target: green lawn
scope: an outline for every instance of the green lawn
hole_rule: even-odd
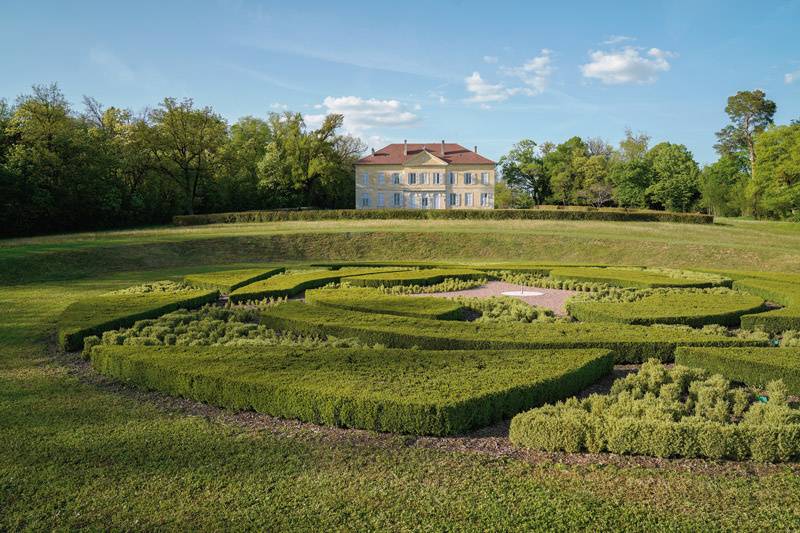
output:
[[[718,226],[645,224],[537,222],[519,223],[402,221],[398,223],[295,223],[154,230],[6,241],[0,245],[0,461],[0,530],[37,529],[257,529],[530,530],[620,529],[637,530],[800,529],[800,477],[796,466],[756,467],[659,466],[568,464],[546,459],[532,463],[506,457],[423,448],[404,438],[391,436],[330,438],[329,433],[302,429],[279,431],[251,429],[218,416],[189,416],[81,380],[53,354],[55,323],[60,312],[74,300],[146,281],[223,268],[253,268],[268,260],[304,262],[327,259],[462,259],[604,262],[669,266],[800,271],[800,226],[791,224],[730,221]]]

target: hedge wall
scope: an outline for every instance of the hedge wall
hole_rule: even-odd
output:
[[[734,288],[754,294],[771,301],[786,306],[783,308],[759,314],[743,316],[741,320],[742,327],[750,329],[762,329],[771,333],[778,333],[792,329],[796,330],[800,329],[800,282],[767,279],[739,279],[734,282]]]
[[[787,386],[791,394],[800,395],[800,348],[701,348],[679,347],[676,352],[676,362],[687,366],[703,368],[711,373],[718,373],[731,380],[744,383],[751,386],[764,387],[770,381],[781,379]]]
[[[342,278],[346,277],[386,272],[396,272],[402,269],[398,267],[385,269],[375,268],[357,268],[291,273],[274,276],[264,280],[253,283],[233,291],[229,295],[229,299],[233,302],[256,300],[267,298],[279,298],[297,295],[308,289],[321,287],[331,283],[338,283]]]
[[[348,276],[347,280],[349,284],[362,287],[378,287],[383,286],[387,287],[399,285],[432,285],[440,283],[449,278],[467,280],[487,278],[485,273],[474,269],[425,269],[378,273],[354,276]]]
[[[621,287],[646,288],[668,288],[672,287],[701,288],[730,285],[730,281],[723,278],[717,280],[705,279],[699,277],[711,277],[711,275],[698,274],[698,279],[684,278],[676,278],[654,271],[649,271],[644,269],[609,267],[555,267],[550,269],[550,276],[555,279],[562,280],[570,279],[579,281],[599,283]]]
[[[512,323],[483,323],[429,320],[421,318],[393,317],[307,305],[299,302],[290,302],[265,310],[261,316],[261,323],[272,329],[315,335],[357,338],[366,343],[401,348],[419,347],[425,349],[451,350],[456,349],[488,349],[601,348],[613,350],[618,363],[638,363],[650,358],[656,358],[666,361],[672,360],[675,348],[680,345],[705,346],[765,346],[767,342],[704,334],[697,331],[668,327],[648,327],[619,324],[610,329],[607,324],[575,323],[546,323],[534,324]]]
[[[275,416],[322,424],[422,435],[452,435],[490,424],[531,407],[573,395],[609,372],[613,364],[611,356],[604,350],[445,352],[394,350],[329,349],[324,352],[292,347],[174,347],[95,346],[91,351],[92,364],[101,373],[142,387],[185,397],[232,409],[249,409]]]
[[[77,301],[66,308],[58,320],[58,341],[61,347],[69,352],[83,349],[83,339],[89,336],[100,335],[105,331],[131,326],[138,320],[153,318],[181,308],[192,309],[216,301],[219,296],[219,291],[199,289],[191,291],[185,291],[173,294],[167,293],[156,293],[113,295],[100,296]]]
[[[482,220],[493,219],[497,220],[518,219],[545,220],[582,220],[685,223],[706,224],[713,224],[713,216],[696,213],[677,213],[661,211],[582,207],[543,206],[535,209],[469,209],[447,210],[421,209],[385,209],[293,210],[255,211],[174,216],[173,223],[179,226],[231,223],[245,223],[308,220],[415,219],[468,219]]]
[[[188,275],[184,277],[184,281],[194,286],[202,288],[217,289],[226,294],[236,289],[284,272],[286,268],[280,267],[279,268],[263,269],[241,269],[202,273]]]
[[[673,291],[668,293],[653,294],[634,301],[626,302],[613,302],[572,300],[567,302],[566,308],[570,315],[578,320],[588,322],[611,322],[641,325],[664,324],[676,324],[697,327],[712,324],[718,324],[735,327],[740,325],[740,316],[750,313],[756,313],[766,309],[764,301],[761,297],[733,292],[726,293]]]
[[[466,308],[452,300],[432,297],[391,295],[381,293],[373,289],[363,288],[342,288],[335,290],[318,289],[306,291],[305,298],[307,303],[334,308],[390,315],[425,318],[443,320],[463,320],[466,315]]]

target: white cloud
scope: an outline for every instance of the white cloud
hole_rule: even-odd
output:
[[[620,44],[624,42],[634,41],[636,38],[623,35],[610,35],[606,40],[601,43],[607,45],[615,45]]]
[[[798,70],[793,72],[785,74],[784,77],[784,81],[786,84],[790,84],[798,80],[800,80],[800,70]]]
[[[483,57],[483,61],[488,64],[494,64],[498,63],[499,59],[497,56],[485,55]]]
[[[397,100],[366,99],[354,96],[333,97],[328,95],[316,108],[326,110],[321,114],[309,114],[304,116],[307,125],[311,130],[319,126],[327,114],[341,114],[344,118],[344,128],[346,132],[365,138],[365,132],[375,127],[397,127],[409,125],[418,122],[419,116],[412,111],[419,111],[422,107],[418,105],[410,107]]]
[[[654,48],[649,49],[643,56],[639,48],[627,47],[620,50],[610,52],[598,51],[590,51],[590,62],[581,66],[580,68],[584,77],[598,79],[603,83],[611,85],[652,83],[656,81],[658,74],[670,70],[671,66],[668,59],[674,57],[673,53]]]
[[[471,95],[467,100],[468,102],[479,103],[486,108],[489,103],[493,103],[505,101],[511,96],[521,91],[517,88],[506,88],[502,83],[492,84],[484,80],[481,76],[479,72],[475,71],[472,75],[465,78],[466,89]]]
[[[501,71],[506,74],[517,77],[527,86],[522,89],[522,93],[532,96],[542,93],[546,88],[553,70],[551,62],[551,50],[546,49],[542,49],[539,55],[529,60],[521,66],[517,67],[501,67]]]
[[[105,48],[95,47],[89,51],[89,59],[96,65],[100,67],[113,77],[120,81],[127,82],[134,81],[137,77],[134,69],[129,66],[121,59],[111,51]]]
[[[271,104],[270,103],[270,108],[274,110],[286,110],[288,109],[288,105],[283,103],[275,102]]]

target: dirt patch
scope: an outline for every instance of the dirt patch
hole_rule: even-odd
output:
[[[520,285],[497,281],[490,281],[483,285],[476,288],[459,291],[415,294],[409,296],[428,296],[446,298],[452,298],[461,296],[483,298],[494,296],[502,296],[504,292],[520,291],[541,293],[540,295],[510,296],[520,299],[533,306],[550,309],[557,315],[562,316],[566,315],[565,303],[568,298],[576,294],[576,291],[552,289]]]

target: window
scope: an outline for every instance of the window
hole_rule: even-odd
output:
[[[487,207],[490,205],[489,198],[489,193],[481,193],[480,200],[480,205],[483,207]]]
[[[425,195],[423,195],[421,199],[421,206],[424,208],[428,208],[429,206],[429,196]]]
[[[472,183],[472,173],[467,172],[465,173],[464,174],[464,184],[467,185],[471,185]]]
[[[362,175],[362,184],[365,185],[365,186],[369,184],[369,174],[365,172]]]
[[[464,198],[464,205],[467,206],[472,206],[473,204],[473,193],[465,193]]]
[[[363,193],[362,195],[361,202],[361,206],[364,207],[369,207],[369,197],[368,193]]]
[[[456,193],[451,193],[450,196],[450,204],[451,206],[455,206],[458,205],[458,200],[459,195]]]
[[[432,184],[438,185],[441,184],[441,174],[437,172],[432,174]]]
[[[419,176],[419,184],[425,184],[426,182],[426,173],[420,173]]]
[[[377,196],[377,207],[384,207],[384,193],[380,192],[379,192]]]
[[[408,184],[415,184],[416,182],[416,173],[412,173],[414,172],[408,174]]]
[[[456,184],[457,181],[456,174],[455,172],[449,172],[449,184],[452,185]]]
[[[378,184],[380,185],[384,185],[385,183],[385,173],[383,172],[379,172],[378,175]]]
[[[482,172],[481,175],[481,183],[484,185],[488,185],[489,183],[489,173],[487,172]]]
[[[395,185],[399,185],[400,183],[400,173],[396,172],[392,174],[392,183]]]
[[[393,198],[393,206],[397,207],[402,205],[402,197],[401,193],[394,193]]]

